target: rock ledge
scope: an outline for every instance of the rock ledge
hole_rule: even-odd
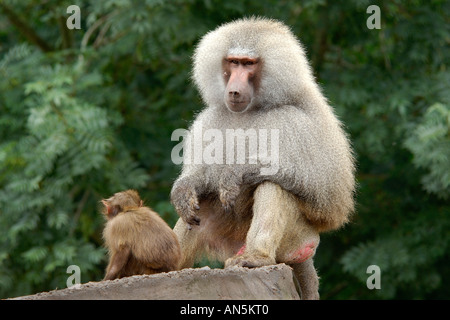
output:
[[[69,288],[14,298],[22,300],[230,300],[263,300],[300,299],[294,284],[292,269],[284,264],[280,264],[251,269],[235,267],[224,269],[212,269],[208,267],[189,269],[152,275],[134,276],[110,281],[90,282],[73,286]]]

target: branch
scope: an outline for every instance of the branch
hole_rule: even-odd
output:
[[[387,51],[386,46],[385,35],[383,30],[381,30],[378,32],[380,45],[381,52],[383,56],[385,66],[386,70],[390,71],[391,69],[391,64],[388,52]]]
[[[34,44],[40,48],[44,52],[49,52],[54,49],[43,39],[29,26],[20,19],[18,15],[4,4],[0,1],[0,7],[3,11],[12,25],[14,25],[24,36],[28,41]]]
[[[112,22],[110,19],[109,22],[108,20],[100,31],[95,41],[94,42],[93,46],[94,48],[98,48],[102,43],[103,40],[106,33],[110,27],[112,23]]]
[[[84,62],[84,57],[82,53],[84,52],[88,44],[90,38],[93,33],[94,32],[103,25],[108,25],[108,26],[105,31],[105,27],[101,30],[105,32],[109,29],[110,22],[107,21],[116,15],[121,11],[117,10],[116,10],[100,18],[87,30],[82,39],[80,47],[80,53],[78,58],[80,63],[83,64]],[[104,33],[102,34],[101,35],[101,42],[103,39]],[[99,42],[98,44],[96,40],[96,44],[99,45]],[[94,48],[98,48],[95,46],[94,44]],[[97,40],[99,39],[97,36]]]
[[[75,223],[72,226],[71,230],[69,231],[69,235],[72,236],[75,230],[77,223],[84,208],[88,199],[89,199],[90,191],[88,190],[86,190],[83,195],[82,198],[78,204],[77,209],[74,215],[74,217],[73,219]]]
[[[98,19],[86,32],[82,39],[81,44],[81,51],[83,51],[86,47],[89,41],[89,39],[94,31],[103,25],[111,18],[118,14],[120,12],[117,10],[111,13],[104,16]]]
[[[63,16],[59,16],[61,17],[58,17],[58,23],[61,34],[62,39],[62,43],[63,49],[67,49],[72,47],[73,43],[73,39],[72,34],[69,30],[66,25],[66,21],[64,17]]]

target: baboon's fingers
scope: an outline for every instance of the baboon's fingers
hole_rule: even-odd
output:
[[[235,200],[232,199],[232,197],[229,197],[229,192],[224,191],[222,190],[219,197],[223,208],[226,213],[229,213],[233,211],[234,203],[235,205]]]
[[[180,216],[188,225],[188,227],[194,225],[200,225],[200,223],[201,219],[197,216],[193,208],[191,208],[187,206],[183,207],[176,207],[176,210]]]
[[[188,219],[187,223],[191,225],[200,225],[200,223],[201,219],[197,216],[192,216]]]

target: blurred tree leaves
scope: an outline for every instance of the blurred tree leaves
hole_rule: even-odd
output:
[[[412,128],[410,137],[405,140],[405,146],[414,154],[413,162],[416,167],[426,169],[428,173],[423,175],[421,181],[423,186],[428,192],[436,194],[444,199],[448,199],[450,194],[450,105],[446,105],[439,103],[435,103],[426,110],[420,123]]]
[[[101,280],[106,261],[101,239],[102,219],[97,210],[101,198],[126,188],[137,188],[148,205],[156,209],[172,227],[178,218],[168,200],[168,194],[179,169],[171,162],[170,153],[175,142],[169,141],[173,129],[187,127],[201,106],[201,101],[190,80],[191,57],[194,45],[203,34],[220,24],[245,15],[261,15],[284,20],[302,40],[324,92],[349,131],[358,159],[357,213],[347,228],[323,236],[315,261],[321,277],[321,297],[328,299],[417,298],[449,298],[448,275],[450,155],[449,135],[450,115],[450,73],[448,69],[450,36],[449,3],[443,0],[423,1],[344,1],[311,0],[299,2],[267,0],[231,2],[211,0],[139,1],[74,1],[2,0],[0,4],[0,297],[8,297],[65,287],[67,266],[75,264],[81,267],[81,282]],[[81,30],[65,29],[66,8],[73,3],[81,7]],[[367,267],[372,263],[381,267],[381,290],[368,290],[365,283]],[[371,3],[381,7],[381,30],[368,30],[366,9]]]

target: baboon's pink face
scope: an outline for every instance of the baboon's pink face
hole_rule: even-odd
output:
[[[258,87],[260,70],[260,60],[256,58],[237,56],[228,56],[223,60],[224,79],[226,86],[224,99],[229,110],[233,112],[242,112],[246,111],[253,99]]]

